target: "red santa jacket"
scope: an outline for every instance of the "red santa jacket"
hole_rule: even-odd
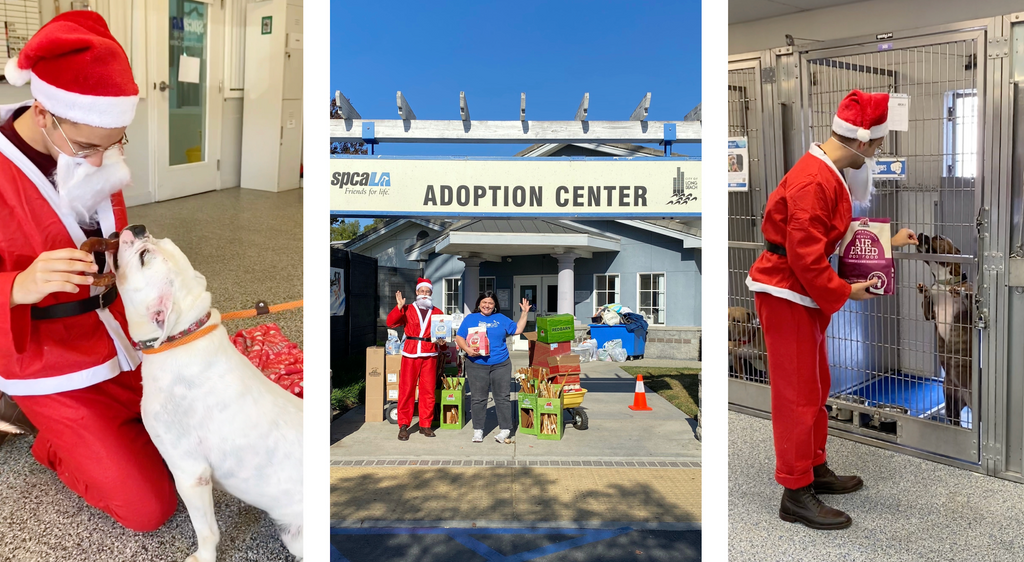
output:
[[[444,313],[435,306],[427,316],[425,321],[421,321],[421,311],[412,303],[399,307],[395,307],[387,316],[386,323],[389,328],[405,327],[404,333],[407,337],[404,344],[402,355],[410,358],[438,356],[438,346],[433,342],[410,339],[412,337],[431,339],[431,315],[439,315]]]
[[[86,387],[112,378],[123,371],[135,369],[141,361],[128,336],[123,306],[119,297],[109,308],[67,318],[47,320],[31,320],[29,305],[9,306],[14,278],[44,252],[66,248],[77,248],[86,238],[73,216],[60,212],[56,189],[31,162],[4,136],[0,134],[0,206],[4,222],[0,230],[0,391],[14,396],[51,394]],[[107,235],[128,225],[123,196],[119,192],[98,210],[102,232]],[[37,304],[43,306],[81,299],[90,294],[97,294],[101,289],[81,285],[79,293],[53,293]],[[16,108],[25,104],[0,107],[0,122],[5,121]]]
[[[829,316],[837,312],[849,298],[851,286],[840,278],[828,261],[845,234],[852,220],[852,204],[849,190],[843,177],[818,145],[814,145],[785,176],[768,200],[762,226],[764,240],[785,247],[786,257],[765,250],[750,269],[746,284],[752,292],[765,292],[805,306],[819,308]]]

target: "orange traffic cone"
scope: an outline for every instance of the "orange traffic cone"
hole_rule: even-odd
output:
[[[630,410],[639,411],[651,411],[652,409],[647,404],[645,390],[643,382],[642,374],[638,374],[637,378],[634,401],[633,405],[628,406]]]

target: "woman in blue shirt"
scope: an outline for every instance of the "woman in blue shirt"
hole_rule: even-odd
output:
[[[460,349],[466,352],[469,360],[466,364],[466,377],[472,397],[471,411],[474,429],[473,442],[482,442],[487,405],[488,392],[493,393],[500,432],[494,438],[502,444],[510,434],[512,425],[512,411],[510,398],[512,369],[505,338],[521,334],[525,329],[531,304],[524,298],[521,304],[522,315],[517,323],[501,313],[496,296],[492,291],[485,291],[478,299],[473,312],[464,318],[458,330],[455,340]],[[486,332],[489,343],[489,355],[481,355],[477,347],[467,344],[468,329],[483,326],[487,328]]]

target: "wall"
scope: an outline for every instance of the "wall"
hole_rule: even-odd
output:
[[[729,26],[729,54],[736,54],[785,46],[785,34],[822,41],[937,25],[967,20],[1004,15],[1024,10],[1024,5],[1018,0],[977,0],[970,2],[955,0],[926,0],[895,2],[888,0],[872,0],[865,2],[828,8]]]
[[[242,120],[243,98],[229,98],[224,101],[223,112],[223,119],[221,159],[221,178],[220,185],[221,189],[240,187],[242,146]]]
[[[409,222],[402,226],[390,231],[385,235],[359,248],[358,253],[377,258],[379,267],[391,267],[415,269],[419,269],[419,262],[407,260],[405,256],[405,249],[417,243],[417,236],[419,232],[425,230],[433,236],[437,231],[413,222]]]

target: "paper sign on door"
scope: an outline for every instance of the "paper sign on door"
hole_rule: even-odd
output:
[[[186,55],[181,55],[179,59],[179,66],[178,83],[200,83],[201,58],[195,57],[190,57]]]

